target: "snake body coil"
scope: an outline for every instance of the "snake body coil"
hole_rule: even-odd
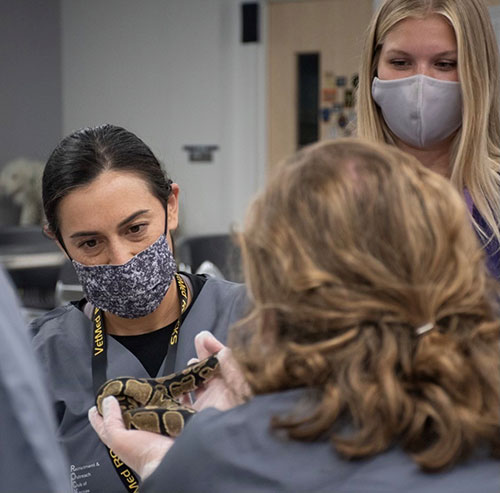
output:
[[[178,400],[182,395],[194,391],[210,379],[218,372],[219,364],[216,356],[212,355],[208,358],[188,367],[177,373],[158,378],[148,379],[144,378],[124,377],[109,380],[102,385],[96,396],[96,404],[98,411],[102,416],[102,400],[108,396],[115,396],[119,401],[125,426],[129,429],[138,429],[162,434],[175,437],[181,433],[185,423],[196,411],[189,407],[181,404]]]

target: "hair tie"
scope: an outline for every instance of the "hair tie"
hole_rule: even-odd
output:
[[[428,332],[434,328],[434,323],[430,322],[427,323],[415,329],[415,332],[417,336],[420,336]]]

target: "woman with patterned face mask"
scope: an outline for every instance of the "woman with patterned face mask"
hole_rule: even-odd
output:
[[[466,200],[476,230],[486,250],[490,271],[496,278],[500,278],[500,177],[500,118],[499,67],[497,44],[488,10],[483,0],[386,0],[375,15],[369,28],[363,54],[357,98],[358,135],[370,140],[391,143],[415,156],[427,167],[450,179]]]
[[[43,200],[47,223],[46,230],[72,261],[85,294],[84,300],[55,309],[33,323],[34,345],[44,365],[59,421],[59,434],[70,458],[72,480],[75,491],[118,493],[125,491],[124,478],[130,484],[130,477],[120,476],[108,451],[87,424],[86,411],[94,401],[96,390],[108,379],[126,375],[146,378],[166,375],[183,368],[195,354],[193,339],[200,330],[210,330],[224,340],[229,326],[242,315],[245,302],[244,286],[204,276],[179,273],[172,252],[171,232],[178,226],[178,202],[179,186],[168,179],[150,148],[135,135],[120,127],[104,125],[78,131],[65,138],[52,153],[46,165],[43,180]]]

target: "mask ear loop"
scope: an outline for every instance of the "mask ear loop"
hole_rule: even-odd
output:
[[[169,179],[167,181],[168,196],[167,200],[167,204],[164,205],[165,216],[164,231],[165,238],[167,238],[168,215],[168,199],[170,198],[172,191],[172,185],[173,181]]]
[[[61,235],[58,229],[53,234],[50,230],[48,223],[45,223],[42,228],[42,234],[47,238],[53,241],[57,241],[68,257],[72,262],[72,259],[68,252]]]
[[[164,233],[165,239],[167,238],[167,234],[168,216],[168,212],[167,208],[164,208],[165,214],[164,229]]]
[[[61,235],[58,229],[55,233],[56,238],[62,248],[71,262],[73,261],[72,257],[70,256],[69,252],[68,252]]]

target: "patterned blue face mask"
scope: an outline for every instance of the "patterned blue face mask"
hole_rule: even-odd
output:
[[[157,241],[122,265],[83,265],[73,259],[73,264],[88,301],[98,308],[124,318],[132,319],[145,316],[153,312],[161,303],[171,283],[177,268],[173,255],[163,233]]]

